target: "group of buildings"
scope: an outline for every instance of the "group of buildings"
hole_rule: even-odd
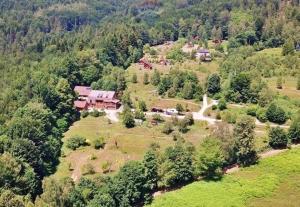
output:
[[[87,110],[92,108],[93,109],[117,109],[119,108],[121,104],[120,100],[117,99],[117,95],[116,92],[112,91],[108,91],[94,90],[93,91],[91,87],[83,86],[76,86],[74,89],[78,96],[77,100],[74,103],[75,106],[77,110]]]

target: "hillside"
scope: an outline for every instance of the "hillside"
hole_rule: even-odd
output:
[[[151,206],[155,207],[158,206],[162,207],[177,206],[212,206],[235,206],[244,207],[274,206],[279,207],[289,206],[289,207],[298,205],[298,200],[296,199],[300,193],[298,177],[299,175],[299,168],[298,164],[300,159],[300,149],[294,149],[271,158],[262,159],[259,164],[253,167],[245,168],[238,172],[225,176],[221,181],[204,181],[196,182],[173,192],[167,193],[156,198]]]

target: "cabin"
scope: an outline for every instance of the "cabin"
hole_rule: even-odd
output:
[[[199,49],[196,54],[196,58],[198,58],[203,61],[210,61],[212,60],[210,52],[208,49],[202,49],[204,48],[200,49]]]
[[[120,107],[120,102],[116,97],[116,93],[113,91],[108,91],[92,90],[88,97],[88,104],[91,108],[104,109],[116,109]]]
[[[89,87],[85,86],[75,86],[74,91],[78,94],[78,98],[74,103],[75,108],[79,110],[86,110],[91,108],[94,109],[117,109],[120,107],[121,103],[117,98],[116,92],[112,91],[93,90]]]
[[[141,59],[140,61],[139,59],[139,64],[143,66],[145,70],[146,69],[152,70],[153,68],[152,64],[150,63],[145,59]]]

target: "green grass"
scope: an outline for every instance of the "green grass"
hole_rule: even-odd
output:
[[[243,169],[240,171],[230,175],[225,175],[221,181],[201,181],[193,183],[176,191],[167,193],[155,199],[151,207],[179,207],[183,206],[194,207],[224,207],[269,206],[282,206],[297,206],[299,201],[295,199],[287,201],[285,199],[284,194],[291,197],[300,197],[299,184],[298,180],[295,184],[294,179],[299,178],[300,168],[300,149],[294,149],[274,157],[261,160],[258,165]],[[281,195],[282,200],[277,204],[278,199],[277,195]],[[275,205],[264,205],[269,202]],[[286,190],[290,193],[287,195]]]
[[[83,137],[92,143],[97,138],[101,136],[104,137],[106,144],[105,149],[97,150],[92,147],[94,146],[88,146],[82,147],[74,151],[66,148],[65,143],[63,147],[64,156],[60,158],[60,163],[54,176],[59,178],[71,176],[75,173],[76,175],[81,176],[81,167],[85,164],[93,164],[95,171],[101,173],[101,166],[104,162],[108,161],[112,162],[112,170],[115,171],[119,169],[127,160],[141,160],[151,144],[154,143],[158,143],[163,151],[168,146],[172,146],[174,143],[172,135],[166,135],[161,132],[163,125],[162,123],[154,127],[150,122],[146,121],[142,126],[137,126],[131,129],[128,129],[123,126],[121,122],[110,124],[105,117],[94,118],[89,116],[89,117],[81,119],[80,121],[74,123],[66,133],[63,139],[64,143],[72,136],[78,135]],[[195,125],[191,126],[189,132],[183,135],[186,140],[196,145],[198,145],[204,137],[208,135],[209,131],[205,122],[195,122]],[[94,160],[89,159],[94,155],[98,158]],[[114,145],[117,140],[118,148]],[[70,165],[73,170],[69,170]]]

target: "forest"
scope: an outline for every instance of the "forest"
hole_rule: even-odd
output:
[[[278,89],[282,83],[281,77],[286,75],[297,78],[300,90],[300,68],[299,53],[294,50],[300,47],[300,9],[298,0],[118,0],[0,0],[0,173],[0,206],[47,206],[51,207],[76,206],[138,206],[151,203],[153,192],[160,188],[170,188],[177,184],[181,185],[194,181],[198,175],[217,180],[220,176],[222,167],[237,162],[242,165],[248,166],[257,162],[257,153],[251,150],[243,154],[242,139],[252,140],[254,124],[248,116],[234,121],[235,127],[227,143],[221,142],[217,134],[212,134],[216,139],[206,140],[200,151],[180,140],[173,146],[166,149],[162,152],[157,150],[158,146],[152,145],[142,161],[131,161],[126,164],[113,176],[100,176],[96,179],[83,178],[76,184],[69,178],[59,181],[47,178],[57,170],[61,153],[63,135],[75,121],[80,120],[80,115],[73,105],[76,95],[73,90],[76,85],[91,85],[93,89],[112,90],[117,92],[126,106],[126,91],[129,81],[125,74],[128,67],[142,58],[147,46],[156,46],[169,41],[176,41],[182,38],[194,40],[203,45],[212,40],[223,40],[228,42],[226,54],[220,66],[218,75],[212,74],[206,84],[201,84],[192,72],[173,71],[169,74],[152,78],[148,81],[156,87],[159,95],[189,99],[202,100],[202,96],[206,90],[210,97],[220,98],[229,102],[258,104],[246,113],[264,122],[284,123],[289,119],[293,120],[292,126],[284,136],[292,143],[299,142],[300,127],[295,108],[300,106],[299,101],[291,101],[284,113],[281,108],[287,99],[271,93],[262,78],[276,77]],[[281,47],[283,59],[255,54],[263,49]],[[179,62],[184,56],[175,49],[168,57]],[[211,153],[217,166],[209,166],[206,155]],[[246,131],[247,137],[240,137],[240,142],[232,143],[232,137],[238,137]],[[220,53],[225,54],[223,48],[216,48]],[[279,129],[273,134],[283,134]],[[275,96],[278,102],[272,102]]]

